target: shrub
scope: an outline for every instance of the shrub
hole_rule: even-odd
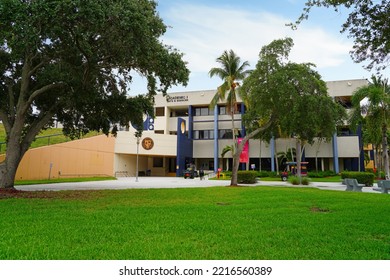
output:
[[[294,185],[299,185],[299,177],[295,176],[291,176],[289,180],[290,183]],[[301,177],[301,184],[304,185],[309,185],[309,179],[306,177]]]
[[[304,185],[309,185],[309,179],[307,177],[303,177],[301,182],[303,186]]]
[[[299,178],[295,176],[291,176],[289,180],[290,183],[294,185],[299,185]]]
[[[238,183],[252,184],[256,183],[256,178],[258,173],[255,171],[238,171],[237,177]]]
[[[322,178],[324,177],[322,172],[308,172],[308,176],[311,178]]]
[[[232,173],[231,171],[223,171],[222,173],[221,171],[221,176],[223,174],[227,177],[231,177]]]
[[[341,173],[341,178],[343,179],[348,178],[355,179],[357,180],[359,184],[364,184],[367,186],[372,186],[374,181],[374,174],[370,172],[352,172],[346,171]]]
[[[270,172],[266,171],[257,171],[257,176],[261,178],[268,177],[270,177]]]

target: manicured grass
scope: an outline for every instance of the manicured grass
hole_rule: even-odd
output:
[[[112,180],[116,180],[116,178],[107,176],[108,177],[90,177],[64,178],[59,178],[47,180],[23,180],[15,181],[15,185],[26,185],[45,184],[63,183],[68,182],[82,182],[101,181]]]
[[[378,194],[326,191],[311,188],[231,187],[210,188],[158,189],[87,191],[36,192],[28,198],[16,198],[0,199],[0,259],[144,259],[148,260],[169,259],[207,259],[220,260],[265,259],[390,259],[390,227],[388,211],[390,207],[390,196]]]
[[[315,182],[330,182],[341,183],[342,181],[341,176],[331,176],[331,177],[315,178],[309,178],[310,181]]]

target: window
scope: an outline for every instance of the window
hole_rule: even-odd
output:
[[[195,139],[199,139],[199,132],[200,131],[196,130],[194,131],[193,132],[193,138]]]
[[[195,108],[195,116],[205,116],[212,115],[213,111],[208,109],[210,108],[206,107],[201,107],[199,108]]]
[[[165,116],[165,112],[164,107],[156,107],[155,110],[155,116],[157,117],[161,116]]]
[[[196,139],[214,139],[214,131],[212,130],[194,130],[193,134],[193,138]]]
[[[232,130],[230,129],[221,129],[218,131],[219,135],[219,139],[233,139],[232,134]],[[241,137],[241,130],[237,130],[236,128],[236,137]]]
[[[222,129],[218,131],[219,133],[219,139],[230,139],[234,138],[232,136],[232,131],[228,129]]]
[[[209,108],[205,107],[207,108],[201,108],[201,114],[202,116],[206,116],[209,115]]]
[[[237,105],[237,113],[242,114],[243,113],[242,110],[242,106],[241,105],[243,104],[239,103]]]
[[[154,133],[157,134],[164,134],[164,130],[155,130]]]
[[[186,109],[175,109],[177,110],[172,110],[170,114],[170,117],[184,117],[188,116],[188,110]]]
[[[154,157],[153,160],[153,167],[163,167],[163,157]]]
[[[220,106],[222,107],[218,107],[219,112],[217,113],[220,115],[226,115],[226,107],[224,106]]]

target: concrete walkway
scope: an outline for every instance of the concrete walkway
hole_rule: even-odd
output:
[[[201,187],[224,186],[230,185],[230,181],[224,180],[219,181],[206,179],[201,181],[199,178],[191,179],[185,179],[181,177],[139,177],[137,183],[135,177],[123,177],[116,180],[106,181],[83,182],[69,183],[64,183],[16,186],[18,190],[41,191],[77,190],[89,190],[112,189],[134,189],[157,188],[182,188]],[[245,185],[254,187],[259,186],[292,187],[296,187],[300,188],[305,187],[311,187],[326,190],[332,190],[345,191],[346,186],[338,183],[313,182],[308,186],[294,186],[288,182],[278,181],[260,181],[258,183],[251,185]],[[372,187],[363,187],[363,192],[378,193],[378,191],[374,191]]]

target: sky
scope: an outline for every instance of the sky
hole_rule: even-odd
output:
[[[310,62],[316,64],[316,69],[325,81],[369,78],[374,74],[364,69],[364,64],[355,64],[349,55],[353,45],[353,40],[348,37],[348,33],[340,33],[341,27],[348,16],[348,10],[344,9],[337,12],[330,8],[314,8],[306,21],[299,25],[296,31],[285,25],[294,21],[301,15],[305,0],[247,0],[243,1],[221,0],[158,0],[157,12],[168,27],[167,32],[162,36],[161,41],[176,48],[184,54],[183,58],[191,72],[187,87],[181,86],[173,86],[168,92],[208,90],[216,89],[222,82],[218,77],[210,78],[208,73],[211,68],[220,66],[215,60],[226,50],[233,50],[242,60],[250,63],[249,69],[255,68],[261,48],[274,40],[290,37],[294,40],[294,46],[290,54],[290,61],[299,63]],[[139,78],[132,83],[131,91],[136,94],[145,92],[145,79]]]

